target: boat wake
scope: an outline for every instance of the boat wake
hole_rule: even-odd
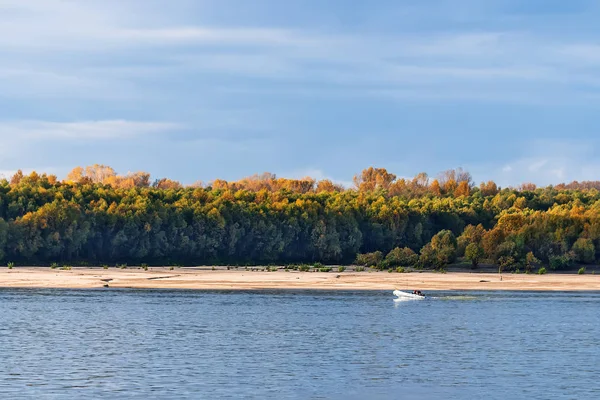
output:
[[[449,296],[439,297],[438,299],[442,300],[451,301],[464,301],[475,300],[478,298],[474,296],[461,295],[457,295],[455,296]]]
[[[438,297],[439,296],[429,296],[414,294],[414,293],[396,290],[392,293],[397,297],[393,300],[396,302],[412,301],[417,300],[422,300],[426,299],[431,300],[456,301],[467,301],[480,299],[478,297],[469,295],[451,295],[447,296],[443,295]]]

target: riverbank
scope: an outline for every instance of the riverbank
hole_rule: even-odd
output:
[[[14,269],[0,268],[0,287],[23,288],[102,288],[106,285],[111,288],[195,289],[204,290],[308,289],[321,290],[376,290],[417,289],[425,291],[440,290],[496,290],[581,291],[600,290],[600,275],[554,274],[540,275],[454,272],[445,274],[428,272],[417,273],[357,272],[303,272],[279,270],[275,272],[197,268],[184,268],[152,267],[147,271],[135,268],[122,269],[112,268],[107,269],[86,267],[63,270],[40,267],[15,267]]]

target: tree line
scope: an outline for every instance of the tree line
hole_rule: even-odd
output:
[[[576,264],[593,264],[598,260],[600,247],[600,195],[598,182],[573,183],[539,188],[530,183],[514,188],[501,188],[491,181],[475,185],[470,174],[460,169],[447,171],[432,179],[424,173],[409,179],[401,179],[381,168],[368,168],[354,178],[354,188],[346,188],[327,180],[278,178],[268,173],[233,182],[217,180],[205,185],[200,183],[186,187],[169,179],[151,180],[149,174],[141,172],[120,176],[110,167],[96,165],[84,168],[76,168],[62,181],[51,175],[19,172],[9,180],[0,180],[0,260],[31,264],[40,264],[56,262],[181,264],[348,263],[356,262],[387,268],[405,266],[440,268],[464,258],[474,267],[483,262],[493,263],[506,270],[531,269],[544,264],[554,269],[568,268]]]

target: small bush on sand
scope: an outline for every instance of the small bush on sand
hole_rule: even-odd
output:
[[[406,272],[404,267],[397,267],[396,270],[397,273],[404,273]]]
[[[357,266],[355,269],[356,272],[363,272],[365,271],[365,267],[361,266]]]
[[[546,268],[545,267],[541,267],[540,269],[539,267],[538,274],[541,275],[546,274],[547,272]]]
[[[319,272],[331,272],[332,268],[328,267],[321,267],[323,268],[319,268]]]
[[[347,268],[343,266],[339,266],[341,267],[338,267],[338,272],[344,272],[346,269]]]
[[[578,274],[581,275],[585,274],[585,269],[586,271],[585,267],[581,267],[578,271]]]
[[[14,262],[8,262],[7,266],[9,270],[10,269],[13,269],[14,265],[15,265]]]

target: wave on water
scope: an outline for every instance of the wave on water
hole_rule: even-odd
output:
[[[479,298],[475,296],[463,295],[453,295],[453,296],[433,297],[430,298],[435,299],[449,301],[463,301],[476,300]]]

